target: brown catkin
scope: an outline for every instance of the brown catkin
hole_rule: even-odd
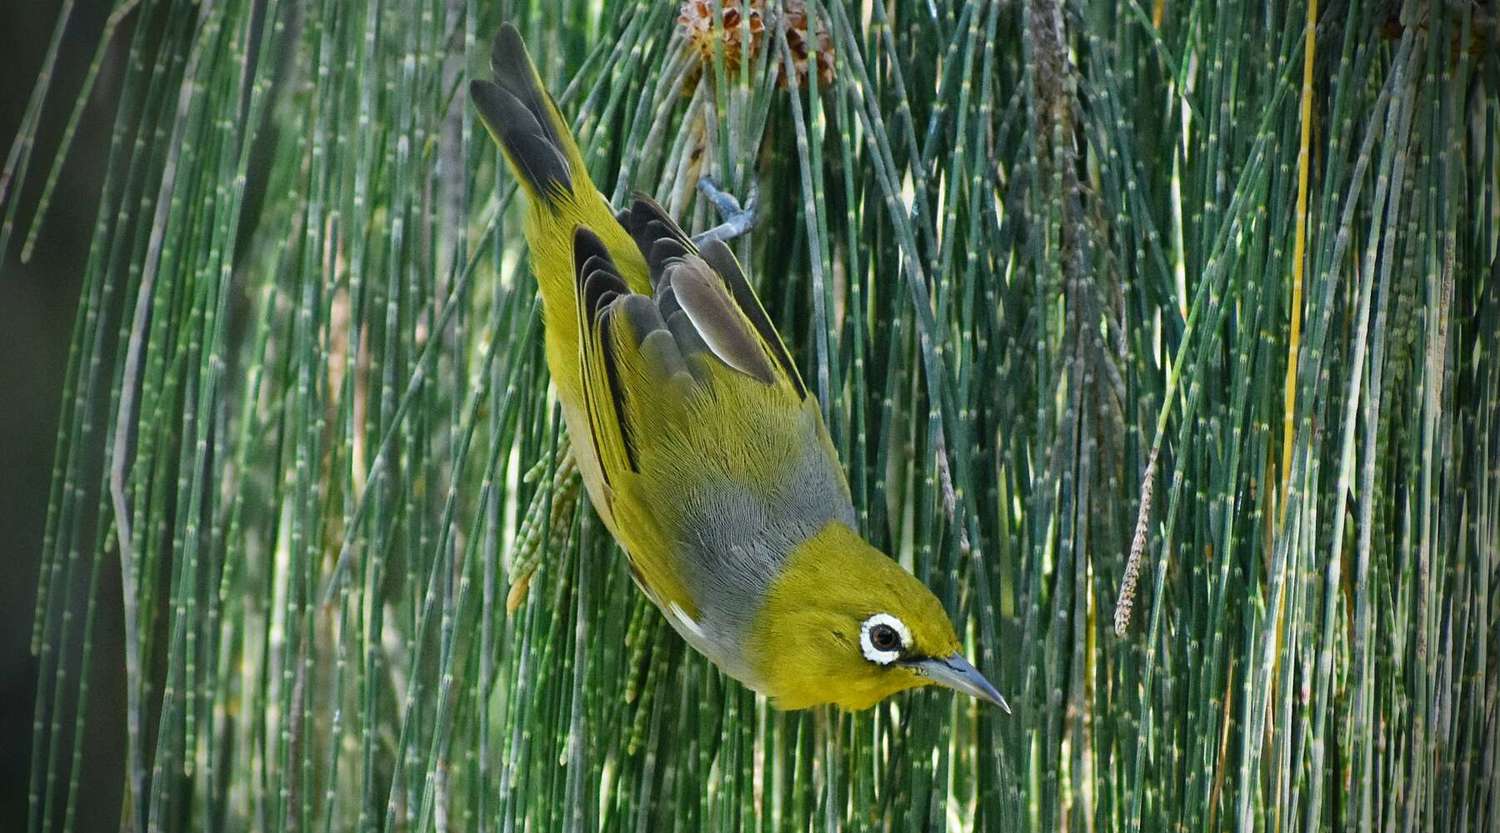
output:
[[[1153,448],[1143,477],[1138,518],[1114,614],[1114,632],[1119,637],[1124,637],[1129,627],[1140,570],[1140,564],[1148,541],[1149,520],[1154,489],[1154,480],[1160,446],[1156,444]]]
[[[768,14],[764,0],[721,0],[721,5],[709,0],[685,0],[681,4],[677,21],[690,47],[699,55],[699,61],[690,69],[683,95],[690,95],[703,71],[713,65],[718,41],[722,41],[725,71],[733,74],[739,70],[744,45],[747,41],[752,61],[764,45]],[[809,36],[809,16],[805,0],[785,0],[780,8],[788,46],[791,51],[799,89],[807,87],[809,66],[817,66],[820,87],[833,84],[834,68],[833,44],[825,23],[819,22],[815,39]],[[788,82],[778,60],[776,72],[778,86],[786,90]],[[748,29],[748,36],[741,32],[741,27]],[[722,14],[722,27],[717,16]]]

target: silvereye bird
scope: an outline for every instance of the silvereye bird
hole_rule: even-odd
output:
[[[493,81],[471,81],[470,97],[526,195],[525,231],[542,300],[546,353],[579,470],[594,508],[625,552],[634,580],[685,640],[730,676],[769,697],[778,708],[797,709],[828,703],[859,710],[901,690],[937,683],[1009,709],[998,692],[964,657],[953,625],[937,598],[920,581],[859,536],[849,488],[817,405],[731,250],[718,239],[699,246],[652,199],[639,197],[618,214],[595,187],[564,118],[544,88],[515,27],[506,24],[492,43]]]

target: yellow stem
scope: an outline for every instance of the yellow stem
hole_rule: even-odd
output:
[[[1309,148],[1311,132],[1312,90],[1315,55],[1315,39],[1318,1],[1309,0],[1307,11],[1303,77],[1300,108],[1301,131],[1298,159],[1298,187],[1293,265],[1292,302],[1290,312],[1290,334],[1286,377],[1283,434],[1281,519],[1285,519],[1294,437],[1298,354],[1301,335],[1301,312],[1307,230],[1307,197],[1309,173]]]

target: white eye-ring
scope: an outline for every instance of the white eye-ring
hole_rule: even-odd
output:
[[[887,613],[877,613],[866,619],[861,625],[860,641],[863,655],[866,659],[880,665],[888,665],[899,659],[910,643],[910,632],[901,620]]]

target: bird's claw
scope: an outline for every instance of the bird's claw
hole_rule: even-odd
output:
[[[722,223],[693,237],[694,244],[700,246],[712,241],[726,242],[749,232],[755,225],[758,202],[758,185],[752,181],[748,196],[743,206],[735,196],[719,188],[711,177],[705,176],[698,179],[698,191],[716,208]]]

